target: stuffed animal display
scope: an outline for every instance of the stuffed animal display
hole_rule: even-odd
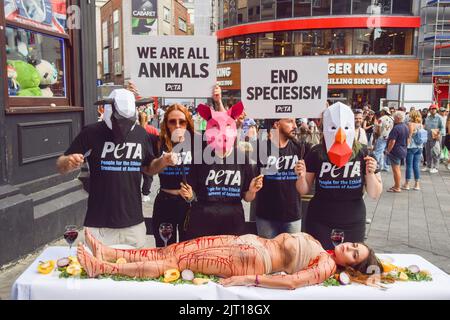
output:
[[[42,95],[41,89],[39,88],[40,82],[40,76],[38,72],[34,66],[24,61],[18,60],[8,60],[7,64],[12,66],[16,70],[17,76],[16,80],[20,87],[20,89],[17,94],[17,96],[22,97],[41,97]]]
[[[40,86],[41,92],[43,97],[53,97],[54,95],[52,91],[50,86],[58,82],[58,71],[55,65],[45,60],[41,60],[35,67],[40,76]]]

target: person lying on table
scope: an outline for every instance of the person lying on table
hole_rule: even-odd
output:
[[[163,248],[152,248],[137,250],[120,250],[105,246],[86,230],[85,235],[86,243],[91,248],[92,256],[86,249],[83,244],[79,244],[77,254],[79,262],[90,277],[96,277],[102,274],[118,274],[138,278],[149,277],[156,278],[164,274],[166,270],[176,268],[180,270],[189,269],[195,272],[222,277],[220,283],[225,286],[257,286],[269,288],[290,289],[322,283],[336,272],[337,265],[345,267],[351,267],[356,270],[365,273],[375,269],[382,270],[382,266],[372,249],[362,243],[343,243],[337,246],[333,252],[326,252],[319,242],[306,233],[299,233],[291,234],[283,233],[272,239],[265,239],[252,234],[237,236],[222,235],[201,237],[188,241],[173,244]],[[115,261],[120,258],[124,258],[128,263],[118,264],[107,261]],[[279,272],[287,273],[280,275],[273,274]]]

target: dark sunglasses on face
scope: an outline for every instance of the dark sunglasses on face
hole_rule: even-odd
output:
[[[168,124],[171,125],[176,126],[178,124],[181,126],[185,126],[187,125],[187,121],[183,119],[170,119],[169,121],[168,119]]]

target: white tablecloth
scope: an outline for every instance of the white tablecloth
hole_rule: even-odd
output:
[[[283,290],[249,287],[225,287],[211,282],[205,285],[198,286],[192,285],[174,285],[150,281],[146,282],[116,281],[109,279],[60,279],[57,271],[47,275],[42,275],[37,272],[38,262],[67,256],[69,249],[65,247],[48,247],[15,282],[12,288],[12,298],[21,300],[52,299],[67,299],[71,300],[82,299],[110,299],[191,300],[199,299],[212,300],[229,300],[240,299],[263,300],[304,300],[357,299],[450,299],[450,276],[420,256],[408,254],[392,254],[388,255],[397,266],[408,266],[414,264],[431,272],[434,281],[428,282],[398,282],[388,285],[389,289],[385,291],[363,285],[355,284],[337,287],[325,287],[321,285],[307,287],[294,290]],[[378,255],[382,258],[386,255]]]

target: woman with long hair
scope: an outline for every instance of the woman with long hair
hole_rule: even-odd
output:
[[[371,198],[378,198],[382,191],[381,176],[376,172],[377,164],[376,160],[368,155],[367,148],[355,140],[355,129],[353,113],[349,107],[341,103],[336,103],[324,111],[323,118],[323,138],[321,143],[313,147],[304,160],[299,162],[296,167],[298,177],[296,186],[300,194],[307,195],[315,182],[315,193],[309,204],[305,222],[305,231],[320,241],[325,249],[330,249],[334,247],[330,238],[332,229],[342,229],[345,233],[345,240],[352,242],[363,242],[365,237],[366,209],[363,196],[365,190]]]
[[[194,138],[194,126],[191,114],[186,107],[179,104],[173,104],[166,111],[162,122],[159,143],[159,156],[165,159],[164,165],[158,168],[153,168],[155,173],[159,174],[160,185],[160,189],[154,204],[152,221],[153,231],[157,248],[165,245],[159,234],[159,227],[161,223],[171,223],[175,231],[173,236],[169,239],[169,243],[177,242],[176,228],[182,241],[183,237],[183,228],[184,222],[189,205],[183,197],[180,191],[190,174],[193,156],[192,146],[192,142]]]
[[[409,182],[411,179],[414,172],[415,185],[413,189],[418,191],[420,188],[420,165],[421,157],[424,145],[423,143],[417,143],[413,137],[419,130],[423,128],[422,121],[422,116],[420,112],[416,110],[410,112],[409,117],[409,121],[408,126],[409,132],[407,149],[406,164],[406,178],[405,182],[402,187],[403,190],[410,190]]]
[[[383,272],[383,266],[376,256],[373,250],[363,243],[343,243],[339,245],[332,251],[327,252],[316,239],[305,233],[283,233],[272,239],[265,239],[252,234],[248,234],[240,236],[222,235],[202,237],[161,248],[152,248],[137,250],[120,250],[105,246],[96,239],[86,230],[85,239],[93,254],[88,253],[83,244],[79,244],[77,252],[78,259],[89,277],[96,277],[102,274],[121,275],[139,278],[157,278],[164,274],[166,270],[174,268],[180,270],[189,269],[194,272],[222,277],[220,283],[225,286],[256,286],[269,288],[290,289],[322,283],[336,272],[337,266],[349,267],[364,274],[379,273]],[[118,264],[109,261],[116,261],[120,258],[125,259],[126,263]],[[282,272],[287,274],[275,274]]]

